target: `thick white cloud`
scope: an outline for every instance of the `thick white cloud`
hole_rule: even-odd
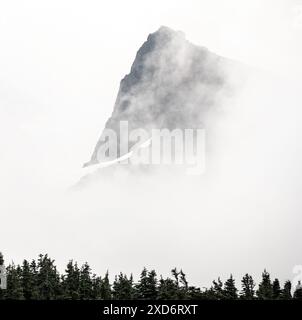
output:
[[[42,251],[47,251],[62,263],[70,257],[91,261],[98,268],[129,271],[140,263],[144,263],[133,258],[140,254],[139,248],[134,248],[130,256],[135,260],[130,263],[127,255],[123,254],[119,242],[111,244],[124,260],[112,257],[112,251],[99,235],[106,227],[105,238],[110,239],[110,227],[117,215],[115,209],[92,208],[88,221],[83,222],[87,206],[85,202],[71,210],[69,206],[56,206],[53,198],[75,182],[81,175],[81,166],[90,155],[106,120],[111,114],[120,79],[128,72],[137,50],[150,32],[154,32],[161,25],[184,31],[188,39],[196,44],[205,46],[217,53],[249,64],[267,69],[286,79],[291,79],[284,88],[277,88],[283,97],[275,110],[274,100],[267,104],[259,128],[258,117],[261,113],[262,104],[254,106],[249,103],[243,113],[237,113],[238,119],[249,119],[248,124],[255,129],[256,137],[249,137],[254,143],[262,141],[259,129],[272,128],[275,133],[282,122],[285,136],[292,137],[292,141],[298,137],[297,121],[300,115],[298,108],[300,100],[298,80],[302,70],[301,56],[302,50],[299,8],[301,1],[274,0],[209,0],[205,1],[187,0],[143,1],[139,0],[87,1],[61,0],[46,1],[32,0],[0,0],[0,165],[1,219],[7,224],[0,232],[0,244],[8,259],[20,260],[25,257],[33,257]],[[236,264],[234,272],[259,271],[265,261],[284,277],[290,276],[292,264],[302,262],[295,259],[298,255],[294,248],[301,240],[296,233],[289,234],[291,229],[298,221],[299,202],[290,180],[295,174],[293,169],[284,181],[289,197],[280,205],[285,215],[274,216],[273,212],[277,207],[275,191],[266,200],[261,198],[249,208],[268,208],[270,214],[262,219],[260,215],[251,222],[250,234],[246,234],[238,227],[235,233],[237,238],[244,237],[244,244],[252,257],[262,256],[255,264],[246,263]],[[198,261],[198,270],[193,269],[194,257],[183,249],[193,281],[206,280],[220,272],[225,266],[219,258],[220,245],[216,237],[213,241],[213,249],[206,248]],[[238,221],[236,202],[223,197],[223,201],[206,214],[211,227],[203,230],[202,241],[207,242],[207,230],[213,234],[216,220],[218,230],[224,234],[224,223],[231,225],[233,221],[247,223],[242,217]],[[161,251],[150,250],[155,256],[144,256],[146,262],[158,267],[164,272],[175,263],[181,263],[181,256],[174,260],[176,247],[171,245],[172,252],[162,265],[161,261],[168,255]],[[291,166],[298,169],[299,151],[294,143],[286,154],[277,155],[287,159],[281,162],[283,166]],[[260,241],[253,245],[249,241],[252,236],[264,239],[266,225],[270,225],[271,236],[263,246]],[[236,212],[229,220],[221,214],[222,204],[229,205],[228,212]],[[123,235],[129,239],[129,246],[138,240],[126,230]],[[283,240],[274,245],[282,225],[284,229]],[[215,261],[215,268],[203,266],[212,257]],[[237,256],[242,256],[242,246],[233,250]],[[174,222],[175,232],[180,229],[181,220]],[[156,222],[152,222],[149,233],[156,232]],[[160,239],[164,241],[165,230],[160,230]],[[225,243],[231,246],[235,238],[230,238]],[[197,251],[201,243],[193,244],[193,249]],[[232,265],[230,260],[226,270],[231,272]],[[285,218],[289,211],[294,212],[289,219]],[[258,226],[258,234],[252,234],[252,230]],[[250,91],[251,101],[258,102]],[[200,276],[201,267],[206,267],[204,274]],[[144,225],[144,220],[139,220],[137,226]],[[102,217],[94,223],[102,209]],[[246,214],[252,218],[253,209]],[[151,244],[151,235],[145,245]],[[143,236],[140,228],[137,236]],[[270,123],[270,114],[275,120]],[[93,223],[93,232],[88,231]],[[254,169],[259,174],[256,163]],[[180,207],[186,209],[184,202]],[[237,198],[235,193],[230,199]],[[248,182],[255,186],[255,181]]]

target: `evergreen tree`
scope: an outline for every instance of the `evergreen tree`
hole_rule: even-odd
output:
[[[110,300],[112,297],[111,287],[109,279],[109,275],[108,270],[105,275],[104,279],[101,280],[101,284],[100,293],[101,293],[100,298],[104,300]]]
[[[270,275],[265,269],[264,272],[262,274],[262,280],[260,284],[259,283],[259,288],[257,291],[257,297],[262,300],[269,300],[273,298],[273,289],[272,284],[270,279]]]
[[[60,277],[54,264],[54,260],[50,259],[47,254],[45,255],[39,255],[38,264],[38,272],[37,276],[38,282],[39,297],[43,300],[47,300],[58,299],[61,295]]]
[[[273,287],[273,299],[280,299],[282,291],[281,290],[280,284],[278,279],[276,278],[273,282],[272,289]]]
[[[178,291],[177,284],[171,279],[170,278],[164,279],[161,277],[160,281],[159,279],[158,292],[158,299],[163,300],[174,300],[178,298]]]
[[[97,300],[101,299],[101,289],[102,281],[101,277],[96,276],[96,274],[93,274],[92,279],[92,299]]]
[[[32,270],[31,266],[27,260],[24,260],[23,262],[21,275],[22,279],[22,286],[24,299],[28,300],[35,299],[37,298],[37,294],[36,281],[35,276],[36,278],[36,274],[32,272]]]
[[[19,265],[16,267],[13,262],[7,269],[7,288],[5,294],[6,299],[15,300],[19,300],[25,298],[23,297],[22,282],[22,271]]]
[[[298,281],[298,283],[295,290],[294,295],[294,299],[298,300],[302,300],[302,288],[301,281]]]
[[[4,265],[4,258],[2,252],[0,252],[0,266]]]
[[[235,285],[235,280],[234,280],[232,275],[230,275],[230,278],[225,282],[224,287],[224,291],[223,289],[224,294],[224,298],[228,299],[233,300],[238,298],[237,291],[238,291]]]
[[[186,276],[182,270],[180,270],[180,282],[186,290],[187,288],[188,290],[188,281],[186,280]]]
[[[65,272],[66,273],[62,278],[62,283],[63,295],[64,299],[70,299],[75,300],[80,298],[79,288],[80,286],[80,271],[76,262],[75,265],[71,259],[67,265]]]
[[[153,270],[149,272],[148,272],[146,268],[144,268],[141,274],[140,280],[136,287],[136,290],[137,298],[146,300],[151,299],[156,299],[157,297],[157,285],[156,272]]]
[[[292,299],[291,288],[292,286],[290,281],[286,281],[283,288],[281,295],[282,300],[283,299],[288,300]]]
[[[80,273],[80,282],[79,291],[80,299],[91,299],[93,295],[93,285],[91,277],[91,271],[90,267],[87,262],[82,266]]]
[[[186,280],[186,276],[184,272],[181,269],[179,273],[178,290],[178,299],[187,299],[188,293],[188,281]]]
[[[242,299],[250,300],[254,298],[255,290],[254,291],[255,285],[255,283],[252,277],[248,274],[246,274],[242,279],[241,281],[242,285],[242,290],[240,295]]]
[[[134,295],[133,281],[133,277],[132,274],[128,280],[127,276],[122,273],[120,273],[118,277],[117,275],[113,284],[113,299],[122,300],[127,300],[133,299]]]
[[[224,298],[224,295],[223,284],[219,276],[217,283],[214,279],[213,284],[213,285],[208,294],[215,296],[215,298],[219,300]]]
[[[174,277],[177,288],[179,287],[179,278],[180,272],[177,271],[177,268],[175,268],[171,270],[172,276]]]
[[[31,283],[31,299],[36,300],[40,299],[39,295],[38,282],[38,274],[36,260],[35,262],[34,258],[30,264]]]

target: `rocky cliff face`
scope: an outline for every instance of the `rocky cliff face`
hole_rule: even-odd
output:
[[[193,128],[207,128],[209,115],[219,111],[222,103],[222,97],[231,90],[231,84],[227,75],[227,70],[235,65],[232,61],[221,57],[209,51],[205,48],[196,46],[187,41],[183,33],[172,30],[166,27],[162,27],[157,31],[149,35],[146,41],[138,51],[129,74],[122,79],[112,115],[106,124],[106,128],[113,129],[118,134],[120,121],[129,121],[129,130],[142,128],[148,131],[154,128],[180,129]],[[90,160],[85,166],[98,163],[102,160],[98,158],[98,151],[104,142],[103,135],[97,144]],[[120,153],[118,157],[124,155]]]

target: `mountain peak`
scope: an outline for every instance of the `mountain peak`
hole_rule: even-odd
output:
[[[178,39],[178,40],[185,41],[185,35],[184,33],[180,31],[176,31],[166,26],[161,26],[158,30],[153,33],[149,34],[149,35],[146,42],[148,43],[151,42],[156,42],[159,44],[164,45],[170,42],[170,41]]]
[[[166,128],[170,130],[177,128],[181,129],[194,128],[202,128],[207,125],[208,112],[214,112],[219,108],[220,97],[227,86],[227,78],[224,70],[228,60],[220,57],[204,48],[192,44],[186,40],[183,32],[177,31],[162,25],[158,30],[150,34],[138,51],[129,73],[122,79],[112,115],[107,122],[105,128],[118,132],[120,121],[128,121],[129,130],[141,128],[148,131],[154,128]],[[98,157],[99,151],[103,145],[106,137],[102,135],[96,146],[90,161],[87,165],[93,164],[103,161]]]
[[[183,36],[181,37],[185,38],[185,34],[181,31],[177,31],[173,29],[166,26],[161,26],[158,30],[153,33],[154,34],[160,35],[177,36]]]

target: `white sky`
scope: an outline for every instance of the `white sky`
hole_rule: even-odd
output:
[[[302,1],[286,0],[166,0],[162,1],[122,0],[101,1],[55,0],[50,1],[28,0],[0,0],[0,172],[1,214],[9,223],[8,231],[0,233],[0,247],[9,258],[17,260],[38,253],[40,249],[29,235],[30,240],[20,243],[18,232],[12,229],[14,220],[15,224],[23,210],[28,218],[22,217],[20,221],[25,223],[31,219],[31,210],[40,190],[62,191],[74,183],[81,174],[81,165],[88,160],[105,122],[111,113],[121,78],[129,71],[136,52],[148,35],[163,25],[185,32],[187,39],[198,45],[202,45],[219,54],[270,70],[281,75],[299,77],[302,73]],[[35,228],[43,228],[43,217],[40,222]],[[63,254],[60,250],[59,259],[63,260]],[[53,247],[54,256],[57,250]]]

